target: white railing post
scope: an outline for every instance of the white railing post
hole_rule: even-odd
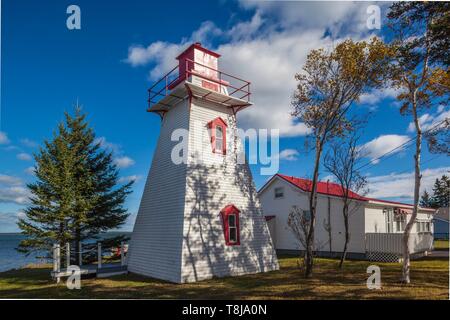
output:
[[[53,270],[55,273],[55,277],[58,284],[60,281],[60,275],[59,277],[60,269],[60,245],[58,244],[54,244],[53,249]]]
[[[59,272],[59,245],[57,244],[53,244],[53,271],[55,272]]]
[[[78,247],[79,262],[79,266],[82,266],[82,245],[81,240],[78,244],[79,249]]]
[[[101,268],[102,266],[102,254],[101,249],[102,251],[101,244],[99,241],[98,246],[98,268]]]
[[[70,245],[67,241],[66,246],[66,267],[67,269],[70,265]]]
[[[121,258],[121,266],[124,266],[124,242],[121,242],[120,250]]]

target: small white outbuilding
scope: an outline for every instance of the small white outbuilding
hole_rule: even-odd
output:
[[[350,238],[347,258],[392,261],[398,261],[402,253],[402,237],[404,229],[411,216],[413,206],[407,204],[359,196],[355,193],[350,192],[351,201],[349,222]],[[290,229],[287,223],[289,214],[295,205],[307,217],[309,213],[309,197],[312,181],[276,173],[259,191],[259,196],[275,247],[280,252],[292,252],[304,249]],[[318,194],[318,199],[315,234],[315,251],[318,256],[337,256],[343,251],[345,236],[344,219],[342,213],[343,204],[341,186],[330,182],[319,182],[317,186]],[[410,236],[410,246],[413,256],[425,254],[432,249],[433,239],[433,217],[434,209],[420,208],[415,225]]]

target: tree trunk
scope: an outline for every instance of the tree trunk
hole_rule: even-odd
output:
[[[343,212],[344,219],[345,233],[345,239],[344,248],[341,257],[339,267],[341,269],[343,268],[343,264],[346,258],[348,247],[349,239],[350,235],[349,230],[348,208],[348,204],[346,203],[344,203]]]
[[[328,229],[329,247],[329,251],[331,255],[332,251],[332,236],[331,219],[331,202],[330,197],[327,197],[328,207],[327,206],[328,213],[327,211],[328,217]],[[327,183],[327,193],[328,191],[328,181]]]
[[[421,179],[420,162],[421,152],[422,132],[417,113],[416,90],[413,95],[412,111],[417,135],[416,140],[416,150],[414,158],[415,160],[415,174],[414,197],[414,203],[413,212],[409,221],[406,226],[403,237],[403,257],[402,278],[402,282],[406,283],[410,283],[410,256],[409,239],[411,231],[415,223],[418,211],[418,207],[420,187]]]
[[[318,178],[319,167],[320,163],[320,158],[322,150],[322,143],[318,136],[316,139],[316,150],[314,170],[311,189],[309,203],[310,201],[310,221],[308,233],[306,239],[305,272],[305,278],[309,278],[312,276],[313,264],[313,251],[314,239],[315,221],[316,213],[317,197],[316,186]]]

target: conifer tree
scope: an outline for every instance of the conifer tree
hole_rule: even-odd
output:
[[[441,179],[436,179],[433,189],[433,194],[432,199],[433,207],[438,208],[447,207],[449,206],[450,188],[450,179],[446,175],[442,175]]]
[[[62,246],[66,243],[71,243],[73,248],[78,249],[78,243],[88,240],[98,239],[100,234],[112,229],[116,229],[123,224],[128,216],[127,210],[123,207],[126,197],[131,191],[132,182],[118,186],[119,170],[113,162],[112,153],[101,149],[100,144],[95,142],[95,133],[86,120],[86,115],[81,113],[81,109],[77,106],[74,117],[65,112],[65,123],[61,122],[51,141],[45,141],[43,146],[35,156],[36,163],[35,167],[36,181],[27,185],[31,193],[31,204],[25,211],[25,217],[19,220],[18,225],[22,232],[28,237],[20,243],[18,251],[29,254],[35,251],[48,252],[54,243]],[[117,244],[123,237],[110,238],[109,244]],[[78,262],[78,255],[74,254],[71,260]]]
[[[432,198],[428,192],[426,191],[428,190],[424,190],[423,194],[422,194],[420,202],[420,206],[426,208],[431,208],[433,207]]]

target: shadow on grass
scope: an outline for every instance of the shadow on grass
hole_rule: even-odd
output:
[[[448,262],[440,260],[424,260],[412,262],[412,285],[404,285],[400,283],[401,265],[393,263],[378,263],[381,269],[382,290],[369,290],[366,286],[367,273],[365,268],[374,262],[362,261],[347,261],[342,271],[337,269],[338,261],[330,259],[317,259],[313,278],[305,280],[297,265],[297,257],[280,257],[281,270],[235,277],[218,278],[187,284],[174,284],[133,274],[124,275],[103,279],[83,279],[81,290],[68,290],[63,282],[57,285],[49,278],[50,268],[28,268],[0,273],[0,298],[125,298],[190,299],[448,299]]]

